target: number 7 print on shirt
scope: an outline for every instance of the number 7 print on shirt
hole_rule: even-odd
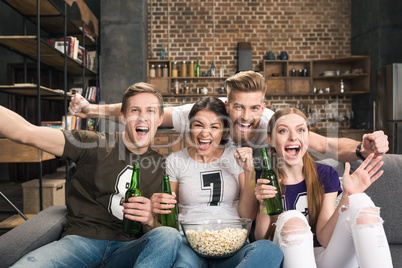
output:
[[[206,191],[210,191],[210,197],[209,206],[219,206],[220,202],[222,201],[222,197],[224,185],[223,183],[221,171],[211,171],[207,172],[204,172],[200,173],[201,185],[201,189]]]

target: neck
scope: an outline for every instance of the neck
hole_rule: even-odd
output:
[[[188,152],[191,157],[191,158],[200,163],[210,163],[215,161],[221,157],[223,153],[224,149],[225,148],[215,148],[212,150],[207,154],[198,152],[197,148],[191,147],[188,150]]]
[[[137,147],[130,139],[126,134],[125,130],[122,134],[124,146],[125,145],[128,150],[138,155],[141,155],[145,153],[148,149],[147,147]]]
[[[303,173],[303,164],[302,162],[297,165],[292,165],[292,166],[285,164],[287,163],[282,163],[281,171],[282,171],[285,177],[285,181],[283,182],[285,185],[289,185],[296,184],[304,180]]]

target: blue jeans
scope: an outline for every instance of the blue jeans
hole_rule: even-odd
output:
[[[183,243],[178,254],[175,262],[172,267],[177,268],[189,267],[194,268],[220,267],[224,268],[229,267],[255,268],[260,267],[265,267],[269,268],[280,267],[283,258],[283,254],[280,248],[274,243],[268,240],[261,240],[245,245],[231,257],[223,258],[204,258],[200,256],[194,251],[193,251],[186,238],[183,235]]]
[[[11,267],[114,267],[170,267],[174,261],[182,243],[182,237],[176,229],[168,227],[158,227],[148,232],[138,239],[133,241],[114,241],[91,239],[80,236],[70,235],[42,247],[27,254]]]

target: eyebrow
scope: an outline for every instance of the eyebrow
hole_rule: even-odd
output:
[[[223,123],[220,122],[216,122],[209,124],[212,125],[217,125],[218,124],[219,125]],[[199,120],[195,119],[194,120],[193,122],[197,122],[202,124],[204,123]]]
[[[249,106],[253,107],[260,107],[263,105],[259,104],[253,104]],[[238,102],[234,103],[234,105],[238,105],[244,107],[244,105],[240,103],[236,103]]]
[[[277,127],[282,126],[288,127],[289,126],[284,123],[279,123],[277,126]],[[306,123],[303,123],[296,125],[296,127],[305,126],[307,127]]]

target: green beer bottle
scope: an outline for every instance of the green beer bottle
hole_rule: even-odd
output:
[[[161,214],[161,222],[163,226],[167,226],[172,227],[178,229],[177,211],[176,204],[175,207],[171,209],[170,208],[171,212],[170,214]],[[163,193],[172,194],[170,185],[169,176],[167,175],[163,175],[162,187],[162,191]]]
[[[129,198],[131,197],[142,196],[142,194],[139,188],[140,184],[140,171],[139,166],[138,164],[134,164],[130,188],[126,190],[125,197],[125,202],[127,203]],[[127,219],[124,213],[123,218],[123,232],[127,234],[134,235],[138,234],[141,230],[142,226],[140,222]]]
[[[195,75],[196,77],[200,77],[200,70],[199,59],[197,59],[196,70],[195,71]]]
[[[275,187],[277,192],[275,196],[273,198],[269,198],[264,200],[266,206],[267,214],[271,215],[275,215],[280,214],[283,212],[283,208],[281,192],[276,173],[272,170],[268,156],[265,148],[260,148],[261,154],[261,160],[262,170],[261,179],[266,179],[270,181],[267,185],[271,185]]]

